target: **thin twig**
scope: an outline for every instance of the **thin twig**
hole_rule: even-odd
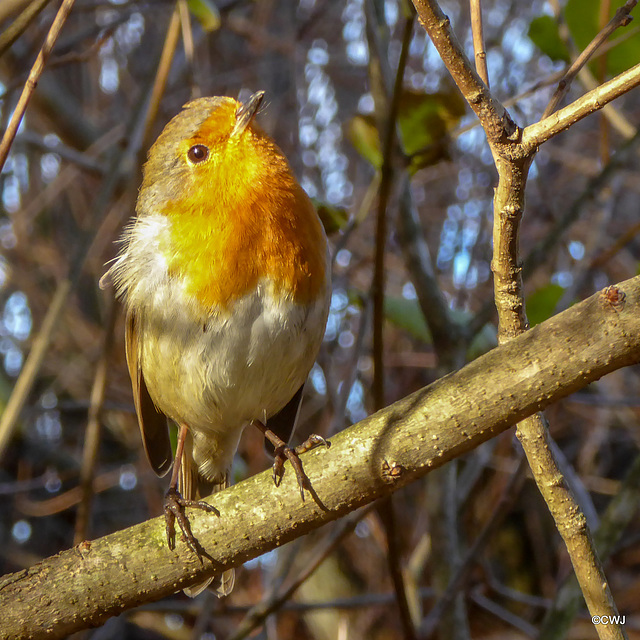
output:
[[[71,289],[71,281],[65,277],[58,285],[48,309],[39,332],[33,342],[27,359],[13,388],[9,399],[0,419],[0,460],[5,451],[13,432],[13,428],[28,396],[37,375],[44,360],[54,330],[61,313],[64,309],[67,297]]]
[[[506,622],[531,638],[537,638],[537,631],[536,627],[532,625],[522,618],[516,615],[512,612],[489,599],[478,589],[474,589],[470,594],[470,599],[478,605],[502,620]]]
[[[417,638],[416,630],[407,596],[407,590],[401,566],[401,558],[400,541],[398,531],[398,519],[394,511],[394,501],[391,495],[376,503],[376,510],[384,529],[387,542],[387,564],[394,588],[405,640],[413,640]]]
[[[28,228],[47,206],[62,194],[78,177],[81,170],[74,164],[63,168],[53,181],[22,207],[13,217],[15,233],[19,241],[28,242]],[[105,153],[111,147],[120,143],[124,134],[124,127],[120,123],[98,138],[82,155],[67,148],[67,152],[72,152],[73,158],[66,153],[60,153],[61,157],[66,157],[71,161],[83,159],[83,167],[87,169],[94,163],[98,167],[98,157]],[[31,139],[29,131],[16,137],[16,143],[24,136],[30,143]],[[106,164],[100,163],[100,173],[104,175],[107,170]],[[57,144],[54,148],[45,147],[54,153],[59,153]]]
[[[78,151],[60,141],[52,145],[47,143],[45,138],[31,130],[26,130],[18,134],[15,139],[14,145],[30,145],[46,153],[50,153],[58,155],[63,160],[65,160],[81,169],[99,176],[104,174],[106,170],[106,165],[92,156],[91,150],[87,150],[83,152]],[[110,131],[109,143],[113,144],[113,135]]]
[[[364,509],[351,515],[340,522],[331,536],[322,548],[318,550],[314,559],[307,563],[304,569],[295,580],[279,593],[275,593],[267,600],[252,607],[237,627],[235,632],[229,640],[241,640],[245,638],[254,630],[263,624],[267,617],[276,612],[286,604],[297,590],[341,543],[343,539],[353,531],[359,522],[373,510],[374,505],[370,505]]]
[[[609,22],[593,39],[566,71],[544,112],[541,118],[543,120],[553,113],[562,99],[568,91],[573,80],[579,71],[588,61],[598,49],[615,30],[630,23],[632,19],[629,13],[635,6],[638,0],[628,0],[625,4],[617,10],[614,16]]]
[[[470,0],[471,25],[474,50],[476,67],[476,71],[488,88],[489,86],[489,81],[486,54],[484,43],[483,26],[481,0]]]
[[[380,134],[382,142],[382,156],[381,177],[376,220],[376,248],[374,262],[374,271],[372,287],[373,309],[373,348],[374,370],[373,389],[374,407],[377,411],[385,405],[384,398],[383,328],[384,324],[385,270],[385,256],[387,237],[387,208],[392,188],[394,174],[393,157],[397,142],[396,135],[396,124],[402,92],[403,82],[414,20],[413,15],[405,20],[401,51],[392,91],[388,104],[388,110],[384,127]]]
[[[178,4],[176,4],[169,23],[160,59],[157,68],[146,114],[139,154],[139,166],[141,166],[148,149],[151,145],[151,140],[153,136],[153,128],[157,115],[161,98],[165,91],[170,69],[177,47],[180,35],[180,18]]]
[[[79,504],[82,499],[82,491],[79,484],[68,490],[58,494],[51,498],[36,500],[31,499],[26,496],[17,496],[16,501],[16,508],[24,515],[37,518],[42,517],[49,517],[54,514],[63,512]],[[100,474],[94,478],[92,490],[93,494],[98,494],[117,486],[122,476],[122,468],[117,468]]]
[[[26,108],[45,66],[47,60],[62,28],[76,0],[63,0],[61,5],[55,17],[41,49],[31,70],[10,121],[0,143],[0,170],[4,167],[9,151],[25,112]]]
[[[35,0],[28,3],[21,13],[12,22],[0,36],[0,57],[15,42],[48,3],[51,0]]]
[[[200,97],[200,91],[195,79],[194,66],[195,62],[193,33],[192,28],[189,10],[186,0],[178,0],[177,6],[179,13],[182,35],[182,39],[187,65],[187,70],[188,80],[191,90],[191,100]]]
[[[78,544],[88,537],[89,524],[94,481],[100,441],[101,421],[102,410],[106,391],[110,352],[113,341],[117,306],[110,292],[106,295],[107,311],[101,355],[96,368],[90,401],[80,476],[80,486],[82,493],[82,499],[79,505],[75,525],[74,544]]]
[[[427,32],[456,84],[479,119],[490,142],[496,144],[505,143],[511,139],[517,131],[517,127],[502,104],[493,96],[470,62],[452,30],[449,19],[442,11],[436,0],[412,0],[417,11],[420,22]]]
[[[429,638],[435,631],[442,616],[466,582],[470,573],[482,550],[488,542],[491,535],[502,521],[511,508],[521,488],[526,475],[526,466],[522,457],[516,470],[512,475],[504,489],[496,506],[485,524],[453,574],[446,589],[440,597],[422,623],[420,629],[420,638]]]
[[[395,176],[394,158],[398,143],[397,132],[397,120],[402,92],[404,76],[416,14],[412,12],[405,20],[402,39],[402,46],[390,96],[386,94],[389,78],[384,67],[382,47],[374,31],[380,27],[377,23],[368,25],[368,34],[376,43],[378,70],[380,77],[378,96],[382,105],[378,104],[378,114],[385,112],[384,122],[380,122],[379,129],[382,151],[382,163],[376,222],[376,245],[372,286],[373,312],[373,356],[374,364],[373,387],[373,400],[375,411],[385,406],[384,391],[384,365],[383,352],[385,285],[385,257],[387,238],[387,209]],[[408,640],[415,639],[415,629],[410,613],[405,586],[400,565],[400,554],[396,519],[393,509],[392,500],[390,496],[377,505],[378,514],[383,525],[387,540],[387,562],[396,593],[404,637]],[[374,20],[369,11],[368,22]]]

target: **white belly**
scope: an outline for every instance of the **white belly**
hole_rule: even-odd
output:
[[[193,429],[215,429],[220,425],[230,426],[254,419],[262,420],[281,409],[304,382],[314,360],[324,333],[325,305],[323,300],[308,308],[288,301],[276,302],[261,289],[239,300],[229,315],[213,317],[205,322],[194,322],[192,315],[181,309],[176,313],[168,312],[167,305],[146,309],[140,316],[141,366],[149,392],[159,408],[177,422],[187,423]]]
[[[151,397],[158,408],[177,423],[188,425],[193,443],[193,459],[201,474],[212,480],[229,470],[244,425],[252,419],[265,420],[283,407],[305,381],[323,339],[330,297],[330,281],[317,301],[309,305],[300,305],[285,297],[274,295],[270,281],[262,281],[254,291],[235,301],[229,309],[214,313],[205,311],[185,291],[184,284],[168,275],[166,264],[159,249],[159,239],[168,232],[168,222],[164,216],[150,216],[138,220],[129,232],[127,248],[119,257],[112,269],[119,291],[126,294],[126,304],[135,311],[138,325],[139,364]]]
[[[275,302],[268,292],[269,286],[261,286],[259,290],[239,300],[229,315],[215,316],[204,322],[194,322],[193,315],[183,308],[169,313],[167,304],[153,305],[140,314],[140,363],[148,390],[157,407],[179,424],[188,424],[194,440],[194,459],[204,476],[211,476],[229,467],[245,423],[253,419],[264,420],[279,411],[292,397],[305,380],[312,366],[323,337],[326,319],[326,306],[324,298],[307,308],[286,300]],[[205,458],[214,463],[217,449],[222,457],[209,472],[202,468]],[[170,293],[168,284],[166,293],[158,290],[155,299],[159,302]]]

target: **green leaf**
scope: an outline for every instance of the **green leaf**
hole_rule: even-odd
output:
[[[448,132],[455,128],[466,110],[466,104],[456,87],[451,90],[429,94],[420,93],[409,90],[404,91],[400,99],[398,119],[405,153],[413,158],[409,170],[413,173],[422,168],[433,165],[443,159],[448,159]]]
[[[400,98],[398,114],[398,121],[405,153],[411,157],[410,171],[414,173],[421,168],[435,164],[448,156],[448,132],[455,128],[466,109],[466,103],[457,89],[430,94],[405,89]],[[381,145],[375,120],[372,115],[357,115],[348,122],[347,136],[358,152],[376,168],[380,168],[382,163]]]
[[[347,127],[347,137],[361,156],[376,168],[380,169],[382,162],[382,157],[380,149],[380,143],[377,130],[373,116],[367,115],[357,115],[349,120]]]
[[[211,32],[215,31],[220,27],[221,21],[220,14],[217,7],[212,0],[188,0],[187,4],[190,11],[199,22],[202,28],[206,32]]]
[[[387,320],[398,327],[406,331],[413,337],[427,343],[431,343],[431,337],[423,314],[417,300],[410,300],[400,297],[385,296],[385,315]]]
[[[543,15],[531,21],[528,32],[528,36],[539,49],[550,58],[555,61],[560,60],[564,61],[568,63],[570,60],[570,54],[565,44],[560,37],[559,32],[558,24],[554,18],[547,15]]]
[[[349,218],[349,214],[347,210],[315,199],[311,199],[314,205],[327,235],[334,233],[343,229],[347,225]]]
[[[565,290],[560,286],[556,284],[548,284],[527,297],[526,304],[527,316],[531,327],[542,322],[552,316],[556,307],[562,296]]]
[[[600,30],[599,22],[600,0],[568,0],[564,13],[566,22],[572,37],[579,50],[583,50]],[[607,52],[606,65],[607,74],[613,76],[625,71],[640,61],[640,31],[629,37],[620,41],[616,46]],[[609,40],[614,41],[626,35],[628,30],[635,28],[633,23],[625,27],[617,29]],[[612,0],[609,17],[613,17],[617,9],[624,4],[624,0]],[[594,71],[598,68],[598,59],[590,65]]]

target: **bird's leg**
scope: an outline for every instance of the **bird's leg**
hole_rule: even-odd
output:
[[[276,434],[272,431],[263,423],[257,420],[253,420],[252,424],[262,432],[264,436],[274,447],[273,479],[276,486],[280,485],[284,472],[284,463],[287,458],[290,461],[295,472],[299,487],[302,500],[304,501],[304,489],[311,490],[311,484],[309,479],[304,470],[299,455],[321,445],[330,447],[330,442],[318,435],[314,434],[310,435],[308,439],[299,446],[294,448],[289,446]]]
[[[166,531],[168,546],[172,551],[175,547],[175,522],[177,522],[188,547],[197,555],[198,559],[202,562],[203,549],[191,531],[190,523],[185,511],[186,506],[197,508],[218,515],[218,511],[212,506],[203,501],[184,499],[178,490],[178,480],[182,462],[182,458],[188,427],[183,424],[179,428],[174,464],[169,488],[165,495],[164,507]]]

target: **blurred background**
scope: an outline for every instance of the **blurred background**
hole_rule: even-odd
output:
[[[324,345],[306,388],[296,443],[312,432],[329,436],[443,375],[497,344],[491,275],[492,196],[497,177],[488,145],[421,26],[402,0],[153,0],[76,0],[35,92],[0,177],[0,402],[4,413],[0,430],[0,567],[2,574],[19,570],[84,539],[92,539],[161,514],[167,479],[156,479],[143,456],[125,363],[121,308],[97,283],[117,249],[114,240],[133,213],[146,150],[165,124],[190,99],[204,94],[245,98],[261,88],[267,95],[258,122],[277,140],[321,214],[332,245],[334,290]],[[465,578],[452,595],[452,608],[433,622],[442,638],[544,638],[550,627],[574,639],[597,637],[580,597],[561,625],[548,617],[571,570],[564,547],[534,484],[519,467],[519,446],[510,432],[394,495],[399,563],[404,576],[411,617],[421,623],[461,562]],[[193,601],[182,594],[126,613],[84,638],[213,638],[390,639],[405,638],[388,569],[388,536],[377,512],[332,525],[240,567],[232,596],[220,601],[208,593]],[[536,324],[597,290],[638,273],[640,244],[638,132],[640,94],[636,90],[543,146],[532,167],[520,243],[529,321]],[[546,413],[591,526],[609,525],[607,575],[630,637],[640,637],[640,519],[638,515],[640,387],[638,367],[618,371],[550,408]],[[538,121],[566,65],[591,39],[621,2],[592,0],[510,2],[487,0],[483,5],[488,68],[492,89],[521,127]],[[48,0],[4,0],[0,6],[0,128],[4,130],[59,5]],[[384,342],[384,396],[373,398],[372,279],[381,181],[388,189]],[[567,101],[640,61],[640,29],[634,22],[612,38],[574,84]],[[290,599],[256,629],[240,633],[246,612],[303,573],[320,554],[325,559]],[[394,152],[386,184],[381,178],[383,124],[399,64],[404,79],[396,93],[402,152]],[[270,466],[259,432],[248,431],[233,465],[235,482]],[[464,2],[442,2],[460,40],[472,58],[469,8]],[[28,355],[41,348],[22,407],[5,409]],[[447,312],[443,328],[430,302],[434,286]],[[485,526],[491,529],[469,558],[462,560]],[[323,556],[330,536],[342,532],[341,543]],[[621,508],[612,499],[622,490],[626,499]]]

